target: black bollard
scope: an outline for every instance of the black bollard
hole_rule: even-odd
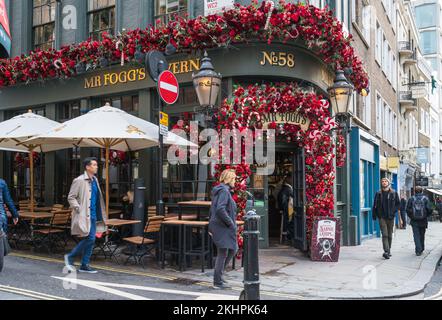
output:
[[[243,235],[244,239],[244,248],[243,252],[244,256],[244,289],[240,296],[240,300],[260,300],[260,292],[259,269],[258,251],[259,249],[259,230],[260,216],[254,211],[250,211],[244,216],[245,224]]]
[[[145,203],[145,196],[146,190],[145,183],[144,179],[140,178],[134,180],[134,195],[133,210],[132,219],[141,221],[141,223],[135,224],[132,227],[132,236],[139,236],[143,237],[144,233],[145,219],[147,213]]]

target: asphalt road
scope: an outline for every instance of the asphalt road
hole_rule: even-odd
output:
[[[148,276],[110,270],[101,270],[95,275],[78,273],[70,274],[63,272],[63,264],[57,261],[51,261],[13,256],[6,257],[4,270],[0,275],[0,300],[22,299],[55,300],[65,299],[74,300],[200,300],[238,300],[240,291],[234,289],[219,291],[205,285],[186,282],[184,279],[175,279],[159,275]],[[262,299],[274,299],[276,298],[263,296]]]

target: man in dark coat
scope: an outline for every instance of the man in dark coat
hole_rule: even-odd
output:
[[[234,170],[226,170],[221,174],[220,181],[221,183],[212,190],[212,205],[210,209],[209,227],[209,231],[212,236],[212,239],[217,248],[217,255],[214,273],[214,289],[223,289],[228,288],[226,282],[223,278],[224,269],[235,255],[238,250],[237,237],[237,226],[236,222],[237,206],[231,194],[230,189],[234,187],[236,179],[236,175]]]
[[[383,251],[384,249],[383,257],[388,260],[391,256],[392,238],[394,223],[395,216],[400,206],[400,201],[397,192],[392,189],[391,186],[390,180],[386,178],[381,179],[381,185],[382,189],[376,193],[375,197],[372,211],[374,220],[379,219],[379,223],[382,235]]]
[[[417,256],[421,256],[425,248],[425,234],[428,227],[428,218],[432,213],[431,204],[427,196],[423,195],[423,188],[418,185],[415,189],[415,195],[408,201],[407,206],[407,213],[410,218],[410,223],[412,227],[413,231],[413,235],[415,244],[415,252]]]

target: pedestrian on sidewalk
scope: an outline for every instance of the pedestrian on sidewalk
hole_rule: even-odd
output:
[[[442,223],[442,197],[438,196],[437,197],[435,203],[436,209],[438,213],[440,222]]]
[[[423,194],[423,188],[418,185],[415,189],[415,195],[408,201],[407,208],[407,212],[410,219],[410,223],[412,227],[414,240],[415,244],[415,252],[417,256],[421,256],[425,248],[425,234],[428,227],[428,218],[432,213],[431,204],[427,196]]]
[[[407,212],[406,210],[407,202],[406,198],[405,193],[403,190],[401,193],[400,207],[399,224],[399,228],[404,230],[406,229],[407,221]]]
[[[105,206],[102,193],[96,175],[98,171],[98,160],[95,158],[86,158],[83,163],[85,171],[84,174],[78,177],[73,182],[68,197],[68,202],[73,210],[72,215],[71,234],[83,238],[71,252],[65,255],[65,264],[69,272],[75,272],[73,264],[74,258],[79,255],[82,255],[81,266],[78,272],[89,273],[97,273],[97,271],[90,267],[89,263],[95,245],[96,233],[103,233],[106,231],[105,220],[105,215],[102,210]]]
[[[19,218],[19,213],[16,209],[13,201],[10,194],[7,183],[2,179],[0,179],[0,273],[3,269],[4,257],[7,255],[10,248],[7,242],[8,241],[7,237],[8,219],[7,214],[5,208],[5,204],[8,208],[10,213],[11,213],[14,225],[17,225]]]
[[[400,200],[398,195],[396,191],[391,188],[391,181],[387,178],[382,178],[381,181],[381,190],[376,193],[375,197],[372,211],[374,220],[379,219],[379,223],[382,235],[383,251],[384,249],[383,258],[388,259],[392,256],[391,254],[392,238],[394,223],[395,216],[399,209],[400,205]]]
[[[222,172],[219,180],[220,184],[213,189],[211,197],[212,201],[212,205],[210,209],[209,230],[217,250],[217,254],[214,273],[214,289],[225,289],[229,288],[223,276],[225,269],[229,263],[235,256],[238,250],[237,237],[237,226],[236,222],[237,208],[236,204],[231,194],[231,189],[235,186],[236,178],[235,170],[231,169],[227,169]]]

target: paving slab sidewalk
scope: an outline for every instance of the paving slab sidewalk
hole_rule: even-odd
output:
[[[261,290],[278,293],[296,295],[308,299],[372,299],[405,297],[415,295],[423,291],[427,283],[431,280],[438,262],[442,256],[442,222],[430,222],[426,237],[426,249],[422,256],[415,256],[412,230],[409,225],[406,230],[396,230],[393,241],[391,260],[383,260],[381,239],[377,238],[366,240],[360,246],[350,247],[342,247],[339,262],[335,263],[327,263],[313,262],[298,251],[285,247],[260,250],[260,272]],[[211,282],[213,271],[202,273],[195,269],[179,273],[167,268],[170,273],[194,280]],[[243,270],[237,269],[227,273],[226,278],[233,286],[242,286]]]

